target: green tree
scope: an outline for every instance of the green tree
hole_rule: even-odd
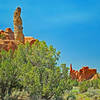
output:
[[[42,96],[40,97],[43,99],[44,99],[48,100],[54,97],[57,98],[57,97],[62,95],[66,89],[72,89],[72,87],[68,82],[69,78],[68,77],[68,69],[65,64],[60,65],[62,66],[57,66],[57,62],[59,59],[60,52],[56,52],[56,49],[51,46],[48,47],[44,41],[42,42],[37,41],[31,46],[33,47],[29,47],[28,43],[25,47],[25,50],[27,50],[26,57],[26,61],[27,63],[22,67],[21,72],[23,72],[23,74],[19,77],[22,79],[21,83],[28,92],[32,95]]]
[[[13,88],[17,88],[19,85],[18,80],[19,82],[18,76],[19,78],[19,72],[18,67],[14,65],[14,60],[12,56],[12,51],[10,50],[9,52],[2,50],[0,54],[1,55],[0,60],[0,93],[2,100],[4,100],[4,98],[6,94],[10,95],[12,91]]]
[[[67,98],[67,100],[76,100],[76,97],[72,94],[70,94]]]
[[[71,81],[68,75],[68,69],[65,64],[60,64],[62,65],[58,66],[58,61],[60,56],[60,52],[57,52],[56,49],[51,46],[48,47],[46,43],[44,41],[40,42],[41,41],[37,41],[31,46],[27,43],[26,45],[20,44],[13,54],[11,50],[8,52],[2,50],[0,54],[0,87],[2,100],[4,100],[5,95],[7,94],[10,96],[12,93],[13,89],[20,90],[24,89],[26,91],[31,95],[29,96],[34,96],[41,97],[41,99],[51,100],[49,99],[53,98],[56,98],[57,100],[57,97],[62,96],[66,89],[68,90],[72,90]]]
[[[78,86],[79,84],[80,83],[76,80],[72,80],[71,83],[72,86]]]
[[[99,78],[91,81],[92,83],[92,87],[95,89],[100,89],[100,79]]]
[[[81,82],[79,86],[79,90],[81,93],[86,92],[87,92],[88,88],[89,88],[87,84],[87,81],[82,81],[84,82]]]

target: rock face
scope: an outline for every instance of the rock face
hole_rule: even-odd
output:
[[[17,50],[17,45],[19,44],[23,44],[21,43],[26,44],[24,43],[29,42],[31,46],[35,41],[37,40],[32,37],[24,37],[22,24],[22,20],[20,16],[21,14],[21,8],[19,7],[15,10],[14,15],[14,20],[13,18],[14,26],[14,32],[10,29],[12,28],[6,28],[5,31],[1,30],[0,31],[0,52],[3,48],[4,49],[7,51],[10,49],[12,49],[14,51],[16,48]]]
[[[21,14],[21,8],[19,7],[15,10],[13,19],[14,27],[14,32],[15,40],[19,40],[20,42],[24,43],[24,38],[23,31],[22,20],[20,16]]]
[[[21,43],[23,43],[17,40],[15,40],[14,33],[10,28],[6,28],[5,31],[1,30],[0,31],[0,52],[3,48],[4,49],[7,51],[10,49],[12,49],[14,51],[16,48],[17,50],[17,45]],[[26,44],[27,42],[31,44],[29,45],[31,45],[37,40],[32,37],[24,37],[24,40],[23,44]]]
[[[75,79],[79,81],[82,81],[92,79],[93,76],[97,73],[96,69],[90,69],[88,66],[84,67],[78,71],[73,70],[72,68],[72,64],[70,64],[70,75],[73,80],[75,80]]]
[[[95,74],[91,79],[91,80],[95,80],[99,78],[98,74]]]
[[[4,39],[3,40],[5,39],[14,40],[14,33],[10,28],[6,28],[5,31],[1,30],[0,31],[0,39]]]
[[[24,37],[24,43],[28,43],[27,42],[31,44],[29,45],[31,45],[37,40],[32,37]]]

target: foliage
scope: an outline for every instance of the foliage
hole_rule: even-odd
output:
[[[18,79],[20,71],[19,68],[20,66],[15,65],[14,59],[13,59],[12,55],[12,51],[7,52],[3,50],[1,51],[0,66],[0,91],[1,95],[0,93],[2,100],[4,98],[6,94],[11,95],[11,92],[13,88],[19,88],[20,87],[19,82],[18,84],[19,78]]]
[[[67,98],[67,100],[76,100],[76,97],[75,96],[71,94],[71,96],[70,94]]]
[[[22,45],[22,44],[18,46],[17,50],[15,50],[14,55],[11,50],[8,52],[2,50],[0,56],[1,54],[0,61],[0,88],[2,100],[6,97],[6,94],[8,94],[8,96],[11,96],[13,90],[17,90],[21,91],[23,89],[28,92],[30,96],[35,95],[38,97],[41,97],[41,99],[45,99],[48,100],[52,98],[56,98],[60,96],[64,93],[66,89],[71,90],[72,88],[71,81],[68,75],[68,69],[65,64],[60,64],[62,65],[58,66],[57,61],[58,61],[60,56],[60,52],[57,52],[56,49],[51,46],[48,47],[44,41],[40,42],[41,41],[37,41],[31,46],[27,43],[26,45]]]
[[[80,83],[79,89],[80,93],[86,92],[88,90],[87,81],[84,81]]]
[[[84,91],[86,90],[87,91],[87,89],[93,87],[94,89],[100,89],[100,79],[99,78],[94,80],[87,80],[87,81],[84,81],[80,83],[80,92],[83,89]],[[83,85],[83,86],[82,85]],[[84,89],[83,88],[84,88]]]
[[[64,100],[62,96],[58,96],[55,100]]]
[[[100,90],[100,79],[96,79],[91,81],[92,85],[92,86],[94,89],[98,89],[99,88]]]
[[[0,34],[0,39],[5,39],[7,37],[3,34]]]
[[[86,93],[87,98],[88,97],[92,97],[96,95],[96,92],[92,91],[90,91]]]
[[[79,82],[76,80],[72,80],[71,82],[72,86],[76,86],[75,87],[79,85]]]
[[[85,92],[89,89],[87,88],[93,87],[95,89],[100,89],[100,79],[96,79],[94,80],[84,81],[80,83],[80,90],[79,88],[80,92]]]
[[[32,95],[36,95],[41,96],[42,99],[44,99],[48,100],[52,98],[52,97],[56,97],[55,98],[63,94],[66,89],[71,87],[69,85],[67,82],[68,78],[68,69],[65,64],[60,65],[62,66],[57,66],[57,60],[58,62],[60,52],[56,52],[56,48],[55,50],[52,46],[48,47],[45,42],[41,42],[37,41],[30,49],[29,46],[26,46],[25,49],[29,49],[28,50],[26,58],[27,65],[26,63],[21,70],[23,72],[21,76],[20,76],[22,80],[21,83],[28,92]],[[61,69],[62,67],[62,71]]]

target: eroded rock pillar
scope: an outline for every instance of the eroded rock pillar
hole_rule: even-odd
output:
[[[20,16],[21,14],[21,8],[19,7],[18,6],[14,13],[13,21],[14,25],[14,34],[15,40],[19,40],[17,41],[24,43],[24,38],[23,31],[22,20]]]

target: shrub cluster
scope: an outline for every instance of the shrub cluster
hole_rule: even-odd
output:
[[[5,39],[7,37],[3,34],[0,34],[0,39]]]
[[[10,49],[9,52],[7,52],[3,50],[0,53],[0,95],[2,100],[5,100],[6,95],[10,97],[14,91],[27,91],[27,92],[30,97],[35,96],[40,97],[38,98],[49,100],[52,98],[57,98],[57,97],[62,95],[66,89],[72,89],[72,86],[70,85],[68,73],[68,69],[65,64],[60,64],[62,65],[58,66],[57,61],[58,61],[60,56],[60,52],[57,52],[56,49],[51,46],[48,47],[44,41],[40,42],[41,41],[36,41],[30,48],[30,45],[28,43],[25,45],[20,44],[13,54],[11,50]]]
[[[81,82],[79,86],[81,88],[79,89],[81,93],[86,92],[88,89],[89,88],[93,87],[95,89],[100,89],[100,78],[93,80],[89,80]]]

